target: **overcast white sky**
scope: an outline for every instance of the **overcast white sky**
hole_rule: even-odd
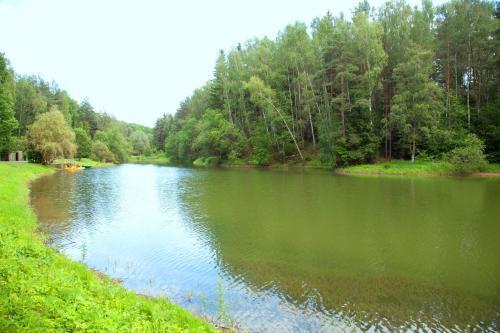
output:
[[[278,31],[294,21],[302,21],[309,24],[315,16],[323,16],[329,9],[333,14],[349,13],[359,1],[305,0],[211,0],[156,1],[92,0],[0,0],[0,52],[4,52],[16,71],[21,74],[38,74],[48,81],[54,80],[74,98],[80,101],[86,97],[98,111],[105,111],[122,120],[151,126],[162,113],[174,113],[182,100],[212,77],[213,67],[218,52],[221,48],[226,50],[251,38],[267,36],[274,39]],[[384,1],[372,0],[371,5],[377,7]],[[410,4],[419,4],[420,0],[409,0]]]

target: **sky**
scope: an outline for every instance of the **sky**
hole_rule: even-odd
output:
[[[210,1],[196,0],[168,1],[140,0],[0,0],[0,52],[5,53],[15,71],[20,74],[36,74],[48,81],[55,81],[76,100],[88,99],[97,111],[110,113],[120,120],[151,126],[163,114],[175,113],[181,101],[212,77],[215,60],[220,49],[227,50],[254,37],[260,38],[267,36],[273,39],[288,24],[298,21],[310,24],[314,17],[323,16],[328,10],[336,15],[342,11],[348,15],[359,1],[309,0],[214,0]],[[370,4],[378,8],[384,0],[371,0]],[[409,0],[409,4],[418,4],[420,0]]]

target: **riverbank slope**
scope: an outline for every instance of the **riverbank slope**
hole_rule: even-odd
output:
[[[36,233],[36,217],[29,205],[29,197],[28,182],[39,176],[53,172],[52,168],[26,163],[1,163],[0,168],[0,332],[33,332],[104,331],[127,332],[213,332],[214,328],[202,320],[195,317],[187,311],[163,298],[147,298],[128,291],[122,286],[106,277],[99,277],[84,265],[71,261],[43,244],[41,236]]]
[[[411,161],[399,160],[394,160],[392,161],[382,162],[371,164],[354,165],[337,169],[336,172],[342,174],[377,174],[400,175],[431,175],[438,176],[461,175],[484,176],[500,176],[500,164],[488,164],[482,172],[474,172],[466,174],[460,174],[456,172],[451,164],[446,162],[422,161],[417,161],[413,163]]]
[[[500,164],[487,164],[481,172],[477,171],[462,173],[458,172],[451,163],[443,161],[418,161],[414,162],[403,160],[382,161],[377,163],[354,165],[334,168],[323,164],[319,161],[314,159],[306,162],[294,161],[287,163],[274,163],[267,165],[259,165],[250,163],[242,160],[235,163],[226,161],[220,162],[214,159],[206,159],[198,158],[192,164],[193,166],[200,167],[244,168],[254,168],[276,170],[298,170],[317,169],[333,171],[338,174],[365,174],[388,175],[411,176],[469,176],[496,177],[500,177]]]

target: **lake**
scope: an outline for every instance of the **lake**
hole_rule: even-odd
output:
[[[346,176],[320,171],[281,171],[221,169],[196,169],[146,165],[123,165],[74,173],[63,171],[39,179],[32,184],[31,200],[38,217],[41,230],[47,234],[53,246],[69,257],[120,280],[126,287],[147,295],[161,295],[199,315],[252,332],[413,331],[499,331],[500,316],[500,179],[437,177]]]

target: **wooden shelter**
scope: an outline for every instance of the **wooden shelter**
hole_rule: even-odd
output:
[[[17,161],[24,161],[23,154],[23,152],[21,151],[13,151],[15,152],[10,152],[8,156],[8,161],[12,162]]]

